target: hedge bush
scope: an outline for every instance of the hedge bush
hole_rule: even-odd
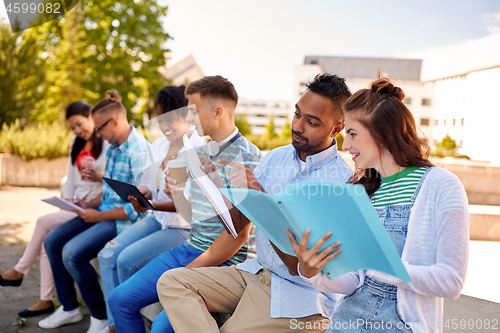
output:
[[[271,150],[278,147],[290,144],[293,140],[290,138],[277,137],[272,139],[268,139],[265,135],[246,135],[245,137],[251,142],[255,144],[260,150]]]
[[[28,161],[37,158],[41,158],[54,159],[68,155],[71,139],[74,134],[64,125],[57,123],[50,124],[42,123],[22,127],[18,120],[10,126],[4,123],[0,132],[0,153],[12,154],[21,156],[23,160]]]

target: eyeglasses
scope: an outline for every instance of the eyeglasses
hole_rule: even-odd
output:
[[[95,127],[94,130],[97,133],[101,131],[110,121],[114,119],[115,118],[110,118],[112,119],[107,120],[103,125],[99,127]]]

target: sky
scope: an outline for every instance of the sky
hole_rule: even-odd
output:
[[[165,0],[169,7],[164,23],[164,29],[172,38],[166,43],[171,52],[171,64],[192,53],[205,75],[222,75],[232,81],[241,97],[252,98],[290,100],[292,93],[293,67],[301,65],[306,55],[319,55],[415,58],[429,50],[462,44],[468,40],[480,38],[500,30],[500,0],[428,0],[414,1],[386,0],[382,1],[362,0],[345,1],[333,0],[255,0],[251,1],[229,0]],[[5,8],[0,5],[0,16],[6,16]]]

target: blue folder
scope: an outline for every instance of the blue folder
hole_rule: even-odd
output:
[[[272,196],[262,192],[254,190],[233,188],[220,190],[264,235],[284,253],[295,256],[292,247],[284,229],[291,230],[299,243],[306,229],[312,230],[306,247],[311,248],[326,232],[331,231],[332,235],[320,251],[337,241],[341,242],[342,252],[324,266],[323,271],[329,279],[334,279],[348,272],[359,270],[374,270],[394,276],[403,280],[411,282],[411,278],[405,268],[398,253],[372,205],[370,199],[361,185],[344,184],[321,182],[308,182],[291,186],[280,193]]]

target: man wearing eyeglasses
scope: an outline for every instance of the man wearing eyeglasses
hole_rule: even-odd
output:
[[[83,319],[76,296],[74,281],[78,284],[83,299],[92,315],[88,332],[99,332],[108,326],[105,302],[96,272],[89,261],[96,256],[101,249],[129,225],[141,218],[143,214],[137,214],[130,202],[124,201],[104,182],[102,196],[92,201],[81,200],[77,202],[85,210],[76,212],[78,216],[54,229],[45,238],[44,245],[51,264],[58,296],[62,306],[50,316],[40,321],[39,326],[43,328],[55,328],[63,325],[77,322]],[[148,160],[149,142],[128,124],[125,107],[115,99],[106,98],[98,102],[92,110],[92,114],[96,133],[111,144],[107,152],[107,159],[104,177],[136,185]]]

